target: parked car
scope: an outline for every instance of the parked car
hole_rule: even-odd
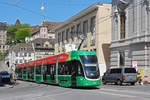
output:
[[[114,84],[122,85],[122,83],[131,83],[131,85],[135,85],[135,84],[137,81],[137,73],[135,68],[111,68],[107,70],[104,74],[102,78],[102,80],[103,84],[110,83],[116,83]]]
[[[10,75],[7,71],[4,71],[0,72],[0,80],[3,82],[9,82],[10,80]]]

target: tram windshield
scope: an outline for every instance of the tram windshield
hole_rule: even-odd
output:
[[[95,79],[99,78],[99,74],[100,76],[99,71],[97,57],[94,55],[83,55],[85,56],[80,56],[82,62],[84,67],[85,73],[87,78],[94,79]]]

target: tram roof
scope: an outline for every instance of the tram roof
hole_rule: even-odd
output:
[[[57,56],[55,55],[53,56],[51,56],[36,60],[31,61],[21,64],[17,65],[16,69],[17,68],[22,68],[31,67],[37,65],[35,66],[39,66],[43,64],[45,65],[48,64],[56,63]],[[80,51],[72,51],[64,53],[58,55],[58,62],[62,62],[71,60],[78,59],[76,58],[80,55],[95,55],[97,54],[93,51],[84,51],[78,50]]]

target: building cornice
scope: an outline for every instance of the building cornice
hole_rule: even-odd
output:
[[[113,41],[112,40],[110,48],[115,48],[125,46],[134,45],[132,44],[146,43],[150,42],[150,34],[145,35],[137,36],[126,39]]]
[[[86,15],[91,12],[95,10],[97,10],[100,5],[98,2],[97,4],[95,4],[85,9],[74,16],[73,16],[69,19],[67,20],[63,23],[55,27],[54,30],[60,29],[62,27],[73,22],[74,22],[79,18]]]

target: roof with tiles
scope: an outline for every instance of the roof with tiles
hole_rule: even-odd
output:
[[[38,38],[34,40],[31,42],[34,43],[35,47],[37,42],[39,44],[43,47],[45,42],[49,42],[50,44],[54,46],[54,39],[50,39],[42,38]]]
[[[19,43],[10,47],[9,51],[20,52],[21,50],[21,48],[28,48],[23,51],[24,52],[33,52],[33,48],[31,43]]]
[[[62,23],[60,22],[54,22],[46,21],[42,21],[42,25],[41,26],[39,25],[33,26],[30,28],[31,30],[32,35],[38,33],[36,32],[40,32],[40,28],[43,27],[47,27],[48,28],[48,32],[49,31],[55,27],[56,26]]]
[[[40,31],[40,26],[38,25],[34,26],[33,25],[30,29],[32,34],[34,34]]]
[[[62,23],[60,22],[55,22],[43,21],[42,24],[42,26],[47,27],[49,31],[50,30],[54,28],[54,27]]]

